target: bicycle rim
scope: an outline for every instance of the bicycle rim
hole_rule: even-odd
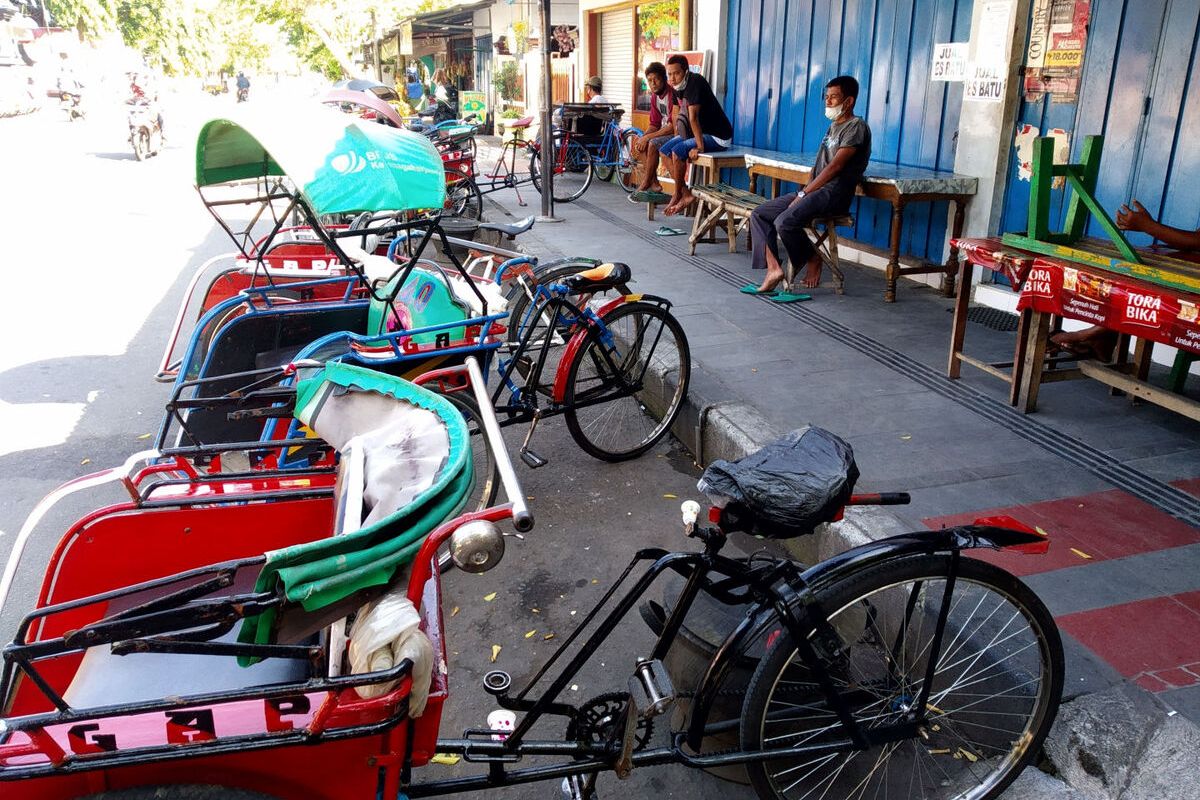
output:
[[[626,303],[604,316],[603,322],[611,338],[610,344],[591,336],[568,365],[567,387],[564,399],[566,423],[572,436],[584,451],[601,460],[617,461],[633,458],[645,452],[666,434],[681,409],[690,377],[690,353],[686,337],[679,323],[663,308],[647,303]],[[627,395],[623,387],[631,384],[643,386],[641,390]]]
[[[634,179],[635,164],[632,153],[632,141],[636,134],[632,131],[626,131],[620,140],[618,172],[618,179],[621,186],[627,193],[631,193],[637,185]]]
[[[761,797],[796,799],[900,797],[934,800],[989,800],[998,796],[1035,756],[1052,722],[1062,689],[1062,650],[1052,618],[1037,598],[1008,573],[970,559],[962,558],[920,736],[859,751],[807,755],[749,766],[752,782]],[[876,729],[901,720],[921,694],[946,584],[947,556],[924,556],[888,564],[835,588],[821,601],[826,608],[837,608],[828,618],[841,646],[828,667],[832,680],[864,730]],[[846,737],[842,726],[788,636],[764,662],[752,682],[743,717],[743,746],[750,748],[800,747]]]
[[[444,216],[473,220],[482,220],[482,196],[476,183],[461,170],[447,170],[447,176],[455,176],[447,183]]]

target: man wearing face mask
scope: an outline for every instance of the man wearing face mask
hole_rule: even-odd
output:
[[[754,269],[766,268],[767,273],[756,293],[770,294],[786,277],[781,265],[778,244],[780,240],[794,269],[805,267],[804,287],[815,288],[820,284],[822,268],[821,257],[804,231],[815,217],[847,214],[859,182],[865,171],[871,154],[871,132],[865,120],[852,114],[859,90],[858,82],[853,77],[841,76],[830,81],[825,88],[825,114],[831,124],[820,146],[811,174],[811,179],[800,192],[787,194],[761,204],[750,217],[753,249],[752,262]]]
[[[678,104],[677,119],[680,115],[687,126],[689,136],[675,135],[659,149],[674,183],[674,193],[663,213],[669,215],[681,212],[696,200],[686,185],[685,176],[687,163],[700,153],[724,151],[730,146],[733,134],[731,123],[716,99],[708,82],[703,76],[691,71],[686,57],[677,53],[668,59],[666,68],[668,81],[674,90]]]

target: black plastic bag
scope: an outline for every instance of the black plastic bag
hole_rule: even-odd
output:
[[[722,516],[722,527],[728,530],[743,529],[772,538],[787,538],[811,533],[816,525],[836,519],[849,499],[859,474],[850,445],[835,435],[821,428],[810,426],[793,431],[736,462],[720,460],[713,462],[702,475],[698,487],[712,498],[717,494],[731,500]]]

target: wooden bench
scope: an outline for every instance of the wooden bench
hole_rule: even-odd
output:
[[[689,253],[694,256],[697,243],[716,241],[714,233],[723,226],[727,236],[729,252],[736,252],[738,236],[745,230],[748,250],[750,245],[749,219],[754,210],[767,199],[760,195],[722,183],[715,183],[696,187],[692,190],[697,198],[695,222],[689,240]],[[805,229],[811,236],[814,246],[834,275],[835,289],[838,294],[844,294],[844,275],[840,268],[837,227],[853,227],[855,218],[847,215],[819,216]],[[794,283],[795,269],[785,257],[786,282],[790,290]]]

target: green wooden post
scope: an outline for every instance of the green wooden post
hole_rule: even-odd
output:
[[[1051,188],[1053,177],[1053,159],[1054,139],[1050,137],[1039,137],[1034,140],[1031,164],[1032,169],[1030,197],[1029,202],[1027,236],[1033,239],[1047,241],[1049,234],[1049,216],[1051,200]]]
[[[1080,161],[1079,182],[1083,188],[1083,193],[1077,187],[1070,200],[1064,231],[1067,237],[1067,243],[1072,244],[1080,240],[1085,234],[1088,216],[1084,196],[1093,197],[1098,179],[1103,143],[1103,136],[1093,135],[1085,138]]]

